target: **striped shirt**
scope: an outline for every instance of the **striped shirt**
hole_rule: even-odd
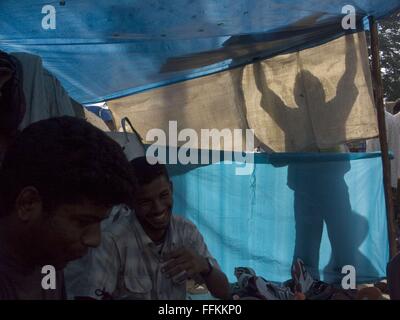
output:
[[[182,217],[172,215],[168,231],[162,247],[156,245],[145,233],[135,214],[125,206],[117,206],[111,215],[102,226],[102,244],[97,248],[91,249],[85,257],[68,265],[65,271],[67,293],[69,298],[81,296],[97,298],[96,290],[103,290],[110,294],[115,299],[123,299],[182,300],[186,298],[186,282],[176,284],[172,279],[168,279],[161,271],[163,264],[161,257],[166,253],[184,246],[193,250],[198,254],[206,258],[212,259],[213,265],[219,266],[209,252],[202,236],[194,224]],[[196,282],[201,282],[199,277]]]

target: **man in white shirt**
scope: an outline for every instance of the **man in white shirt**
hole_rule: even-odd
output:
[[[220,269],[217,263],[208,250],[202,236],[194,224],[182,217],[172,214],[172,186],[165,166],[160,164],[150,165],[144,156],[131,161],[138,181],[134,198],[134,212],[124,205],[117,207],[103,229],[102,243],[99,248],[90,251],[86,257],[69,265],[66,271],[66,279],[67,293],[70,298],[83,297],[98,298],[105,295],[114,299],[139,299],[165,300],[170,299],[181,300],[186,298],[186,279],[192,279],[199,283],[205,283],[211,294],[218,298],[229,299],[229,284],[225,275]]]

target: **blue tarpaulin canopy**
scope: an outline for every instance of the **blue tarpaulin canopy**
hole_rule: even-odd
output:
[[[1,0],[0,5],[0,49],[7,51],[27,51],[41,56],[47,68],[60,80],[71,96],[81,103],[101,101],[135,93],[144,90],[216,72],[277,54],[312,46],[332,39],[344,33],[341,22],[344,15],[341,8],[351,4],[356,10],[358,31],[363,28],[363,18],[373,16],[379,19],[400,8],[400,0],[309,0],[305,1],[283,0],[150,0],[146,1],[138,0],[69,0],[63,1],[31,0],[21,1]],[[50,3],[55,9],[55,29],[43,29],[42,20],[48,25],[51,11],[41,10]]]

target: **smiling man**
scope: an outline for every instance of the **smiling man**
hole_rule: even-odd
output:
[[[165,166],[160,164],[149,165],[145,157],[135,159],[131,162],[137,179],[135,195],[133,202],[134,213],[124,206],[120,206],[115,209],[114,213],[104,226],[102,243],[98,248],[91,250],[85,258],[75,262],[68,266],[66,276],[67,291],[70,297],[88,297],[97,298],[101,293],[115,299],[159,299],[163,300],[172,299],[180,300],[186,298],[186,280],[192,279],[199,283],[205,283],[211,293],[218,298],[229,299],[229,285],[226,277],[219,267],[216,261],[209,252],[203,238],[195,225],[183,218],[172,214],[173,200],[172,194],[173,188]]]
[[[100,243],[100,222],[107,217],[111,208],[116,204],[129,202],[134,188],[134,176],[130,165],[119,145],[100,130],[83,120],[70,117],[60,117],[37,122],[25,128],[12,145],[7,149],[0,172],[0,299],[64,299],[65,295],[62,270],[69,261],[80,258],[86,254],[89,247],[97,247]],[[52,265],[56,270],[56,289],[42,289],[42,280],[45,275],[41,273],[42,266]]]

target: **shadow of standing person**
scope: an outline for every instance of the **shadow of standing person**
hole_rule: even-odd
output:
[[[314,277],[319,278],[319,269],[320,247],[323,231],[324,221],[326,224],[327,230],[332,249],[331,258],[331,263],[337,266],[337,270],[340,274],[342,266],[346,265],[347,255],[345,252],[352,244],[350,239],[351,233],[348,222],[352,211],[347,184],[344,179],[345,174],[350,170],[350,165],[349,161],[314,161],[307,163],[293,163],[288,166],[288,185],[294,192],[294,205],[296,237],[294,254],[293,259],[301,258]]]
[[[356,277],[357,283],[371,283],[380,278],[379,273],[368,258],[361,252],[360,247],[368,235],[369,231],[369,227],[368,220],[363,216],[354,211],[347,213],[345,223],[341,223],[336,216],[336,212],[332,211],[330,214],[325,216],[325,220],[330,229],[332,233],[337,233],[337,236],[331,238],[332,253],[329,262],[323,270],[324,277],[324,281],[332,283],[340,283],[343,276],[341,273],[342,267],[347,265],[354,266],[356,273]],[[342,232],[342,237],[339,236]]]
[[[294,191],[294,206],[296,229],[294,259],[301,258],[314,278],[319,278],[319,272],[320,248],[324,222],[326,223],[328,235],[331,244],[332,252],[330,266],[340,274],[342,266],[349,264],[350,259],[357,251],[357,247],[353,245],[351,235],[352,231],[349,222],[352,212],[347,185],[344,178],[345,174],[350,170],[350,161],[314,160],[309,161],[293,161],[272,163],[276,166],[288,165],[288,186]],[[257,86],[263,94],[261,105],[285,134],[285,144],[286,150],[297,149],[296,140],[300,134],[304,136],[305,130],[305,139],[314,143],[302,151],[339,152],[339,147],[321,149],[320,142],[324,145],[324,137],[316,136],[323,132],[328,135],[334,132],[325,126],[335,125],[335,134],[339,141],[346,141],[346,122],[358,95],[358,91],[354,83],[357,69],[355,62],[357,58],[353,36],[346,36],[346,56],[345,71],[338,83],[335,97],[327,102],[324,87],[320,80],[307,70],[301,70],[296,76],[294,92],[297,109],[286,106],[282,99],[268,87],[265,75],[260,64],[255,64],[254,71]],[[267,101],[273,101],[275,108],[271,106]]]

